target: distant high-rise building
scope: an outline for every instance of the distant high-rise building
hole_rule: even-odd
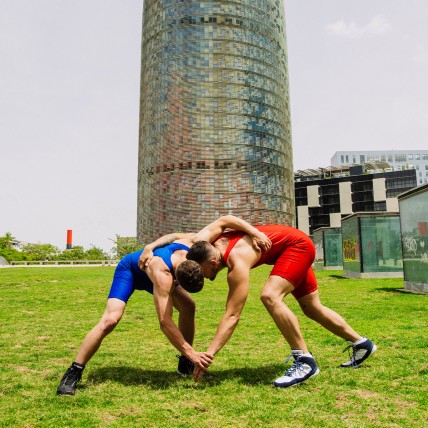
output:
[[[171,231],[195,231],[222,215],[232,213],[254,224],[275,222],[293,225],[295,214],[286,41],[283,2],[278,0],[207,1],[144,0],[141,82],[137,229],[139,243],[147,242]]]
[[[393,171],[399,171],[413,168],[416,170],[417,184],[420,185],[428,183],[428,150],[406,150],[380,150],[340,151],[336,152],[331,159],[331,165],[335,167],[339,167],[347,165],[358,164],[382,162],[389,164]]]

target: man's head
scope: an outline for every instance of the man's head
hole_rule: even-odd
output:
[[[192,260],[186,260],[177,267],[175,274],[176,278],[179,283],[184,289],[190,293],[194,293],[199,292],[203,288],[204,282],[204,277],[203,273],[202,268],[198,263]]]
[[[204,278],[209,278],[210,280],[214,280],[218,271],[220,270],[222,262],[221,255],[219,251],[211,244],[205,241],[198,241],[192,245],[186,256],[187,259],[199,263],[202,268]]]

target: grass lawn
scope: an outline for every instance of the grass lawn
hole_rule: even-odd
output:
[[[81,384],[74,397],[56,396],[56,388],[65,370],[73,360],[84,337],[102,315],[114,267],[70,268],[26,268],[0,269],[0,427],[326,427],[426,427],[428,423],[428,296],[402,293],[402,279],[344,279],[341,271],[317,272],[322,302],[339,313],[359,332],[375,341],[379,349],[360,369],[345,369],[337,367],[349,357],[342,353],[344,342],[305,317],[292,297],[287,297],[286,302],[298,316],[304,336],[321,369],[320,375],[294,388],[276,389],[270,385],[287,368],[283,361],[289,354],[289,350],[259,299],[260,290],[269,272],[269,267],[261,267],[253,271],[250,295],[235,333],[227,345],[216,357],[208,378],[195,386],[191,378],[176,375],[177,352],[160,331],[151,295],[144,292],[135,292],[117,329],[107,337],[99,351],[87,365]],[[205,350],[210,342],[224,309],[227,290],[224,272],[195,297],[197,304],[197,327],[195,348]]]

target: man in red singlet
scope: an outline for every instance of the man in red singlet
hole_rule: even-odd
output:
[[[310,238],[300,230],[282,225],[263,225],[254,227],[265,234],[272,242],[270,250],[266,252],[254,248],[248,235],[239,231],[223,232],[213,244],[203,241],[194,243],[187,255],[187,260],[178,267],[176,275],[181,286],[189,292],[199,291],[203,286],[203,277],[213,280],[221,269],[228,267],[227,279],[229,287],[225,314],[221,320],[213,340],[207,351],[211,356],[217,354],[230,338],[238,322],[249,291],[249,283],[250,269],[263,264],[274,265],[261,294],[261,300],[289,345],[294,362],[284,375],[274,381],[275,387],[288,387],[302,382],[309,378],[318,374],[319,370],[315,360],[309,352],[300,330],[297,318],[282,300],[289,292],[297,299],[305,315],[316,321],[325,328],[348,342],[353,351],[349,361],[341,367],[357,367],[376,350],[376,346],[368,339],[355,332],[339,314],[321,304],[316,279],[311,267],[315,256],[315,248]],[[194,379],[199,381],[207,368],[194,370]]]

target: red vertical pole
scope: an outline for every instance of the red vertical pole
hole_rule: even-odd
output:
[[[67,244],[66,249],[72,249],[72,230],[67,230]]]

